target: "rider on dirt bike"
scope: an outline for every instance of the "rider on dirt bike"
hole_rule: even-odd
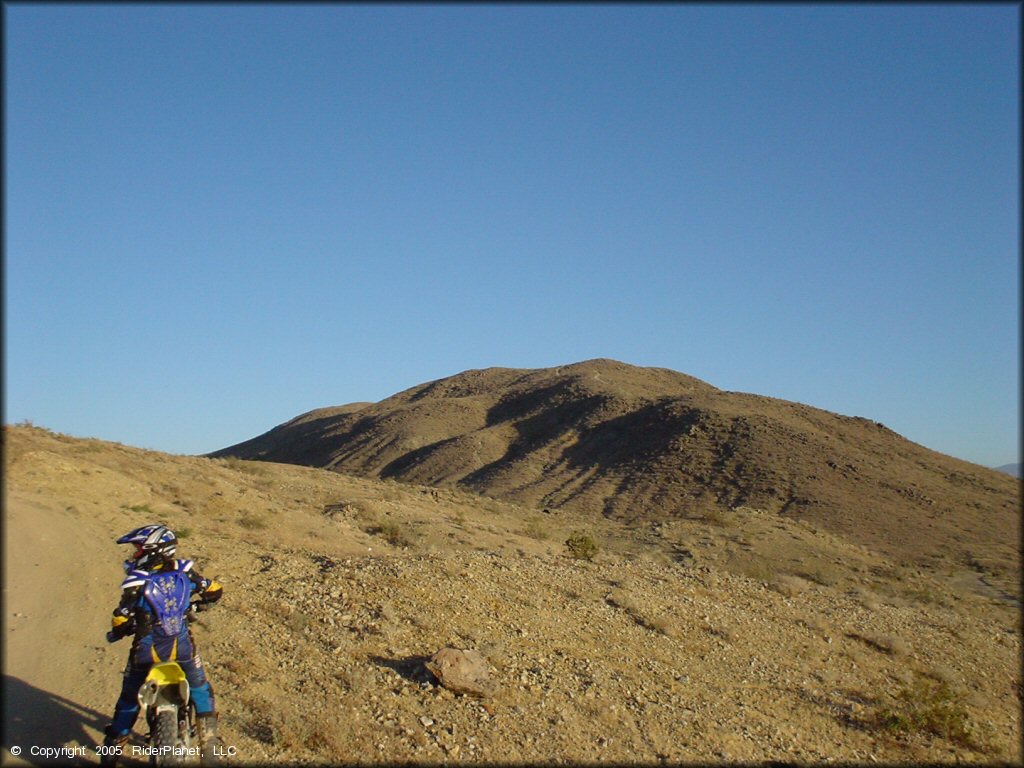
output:
[[[216,602],[222,596],[222,586],[215,581],[201,577],[195,570],[191,560],[174,558],[177,541],[175,534],[162,524],[152,524],[135,529],[117,539],[117,543],[134,545],[134,555],[124,563],[126,577],[122,583],[122,599],[113,612],[111,631],[107,633],[107,642],[115,642],[123,637],[134,634],[129,660],[125,669],[121,694],[116,704],[112,721],[105,731],[104,745],[123,747],[139,714],[138,692],[154,662],[176,661],[186,674],[195,708],[203,758],[217,743],[217,717],[212,686],[206,677],[186,619],[190,608],[189,598],[194,594],[199,597],[200,605]],[[104,755],[104,764],[114,765],[116,755]]]

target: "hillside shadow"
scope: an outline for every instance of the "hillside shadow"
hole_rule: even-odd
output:
[[[650,458],[666,451],[674,439],[681,435],[689,434],[701,421],[704,414],[700,411],[687,409],[680,413],[673,412],[673,401],[662,401],[640,405],[625,413],[603,421],[581,435],[579,440],[564,451],[563,456],[569,467],[596,467],[601,470],[622,466],[640,464]]]
[[[471,471],[458,481],[459,485],[473,489],[486,484],[492,476],[509,467],[517,460],[562,437],[567,430],[582,423],[587,416],[597,411],[608,399],[602,395],[581,397],[573,391],[573,382],[560,382],[555,385],[503,398],[487,411],[485,428],[508,423],[515,428],[518,436],[507,445],[504,455]],[[381,478],[400,478],[408,470],[442,447],[462,439],[466,434],[460,433],[408,452],[395,459],[380,471]]]
[[[360,415],[359,410],[316,418],[297,425],[286,424],[276,427],[265,434],[226,448],[207,453],[203,457],[212,459],[234,457],[249,460],[261,460],[278,461],[305,466],[322,467],[332,460],[332,452],[339,446],[354,440],[371,430],[378,420],[372,416]]]
[[[487,412],[487,425],[492,426],[501,423],[511,423],[518,435],[508,446],[503,456],[469,473],[460,483],[472,488],[485,485],[493,475],[510,466],[517,460],[562,438],[568,430],[581,427],[588,417],[596,413],[609,401],[605,395],[580,396],[572,391],[571,382],[563,382],[556,385],[502,400]]]
[[[64,697],[40,689],[18,678],[5,674],[3,678],[3,698],[4,722],[3,743],[5,747],[16,745],[26,749],[33,745],[44,747],[58,747],[72,741],[87,748],[92,755],[98,743],[87,731],[87,727],[102,732],[109,720],[108,716],[95,711]]]

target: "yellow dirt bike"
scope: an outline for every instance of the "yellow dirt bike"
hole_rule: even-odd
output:
[[[190,689],[185,673],[175,661],[154,664],[138,693],[138,699],[150,731],[148,743],[146,747],[152,766],[180,766],[186,758],[199,756],[199,739],[196,726],[194,708],[190,700]]]
[[[152,766],[178,766],[186,762],[194,764],[201,755],[201,765],[206,766],[222,762],[216,748],[201,751],[201,741],[196,719],[195,708],[190,696],[190,687],[185,673],[179,664],[173,661],[154,663],[138,692],[140,711],[144,715],[149,728],[149,737],[145,750]],[[194,620],[199,604],[193,603],[187,616],[188,621]]]

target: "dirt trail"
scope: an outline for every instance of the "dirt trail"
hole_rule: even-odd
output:
[[[108,646],[104,639],[121,574],[117,570],[116,550],[104,525],[17,493],[8,493],[5,506],[4,575],[5,637],[4,704],[7,726],[4,761],[11,758],[7,750],[17,744],[28,757],[32,746],[56,748],[66,745],[87,746],[91,754],[116,698],[125,648]]]

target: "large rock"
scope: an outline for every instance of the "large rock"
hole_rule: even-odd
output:
[[[444,647],[435,653],[425,665],[443,686],[455,692],[481,697],[491,696],[497,689],[496,683],[491,679],[489,667],[485,658],[477,650],[464,650],[451,647]]]

